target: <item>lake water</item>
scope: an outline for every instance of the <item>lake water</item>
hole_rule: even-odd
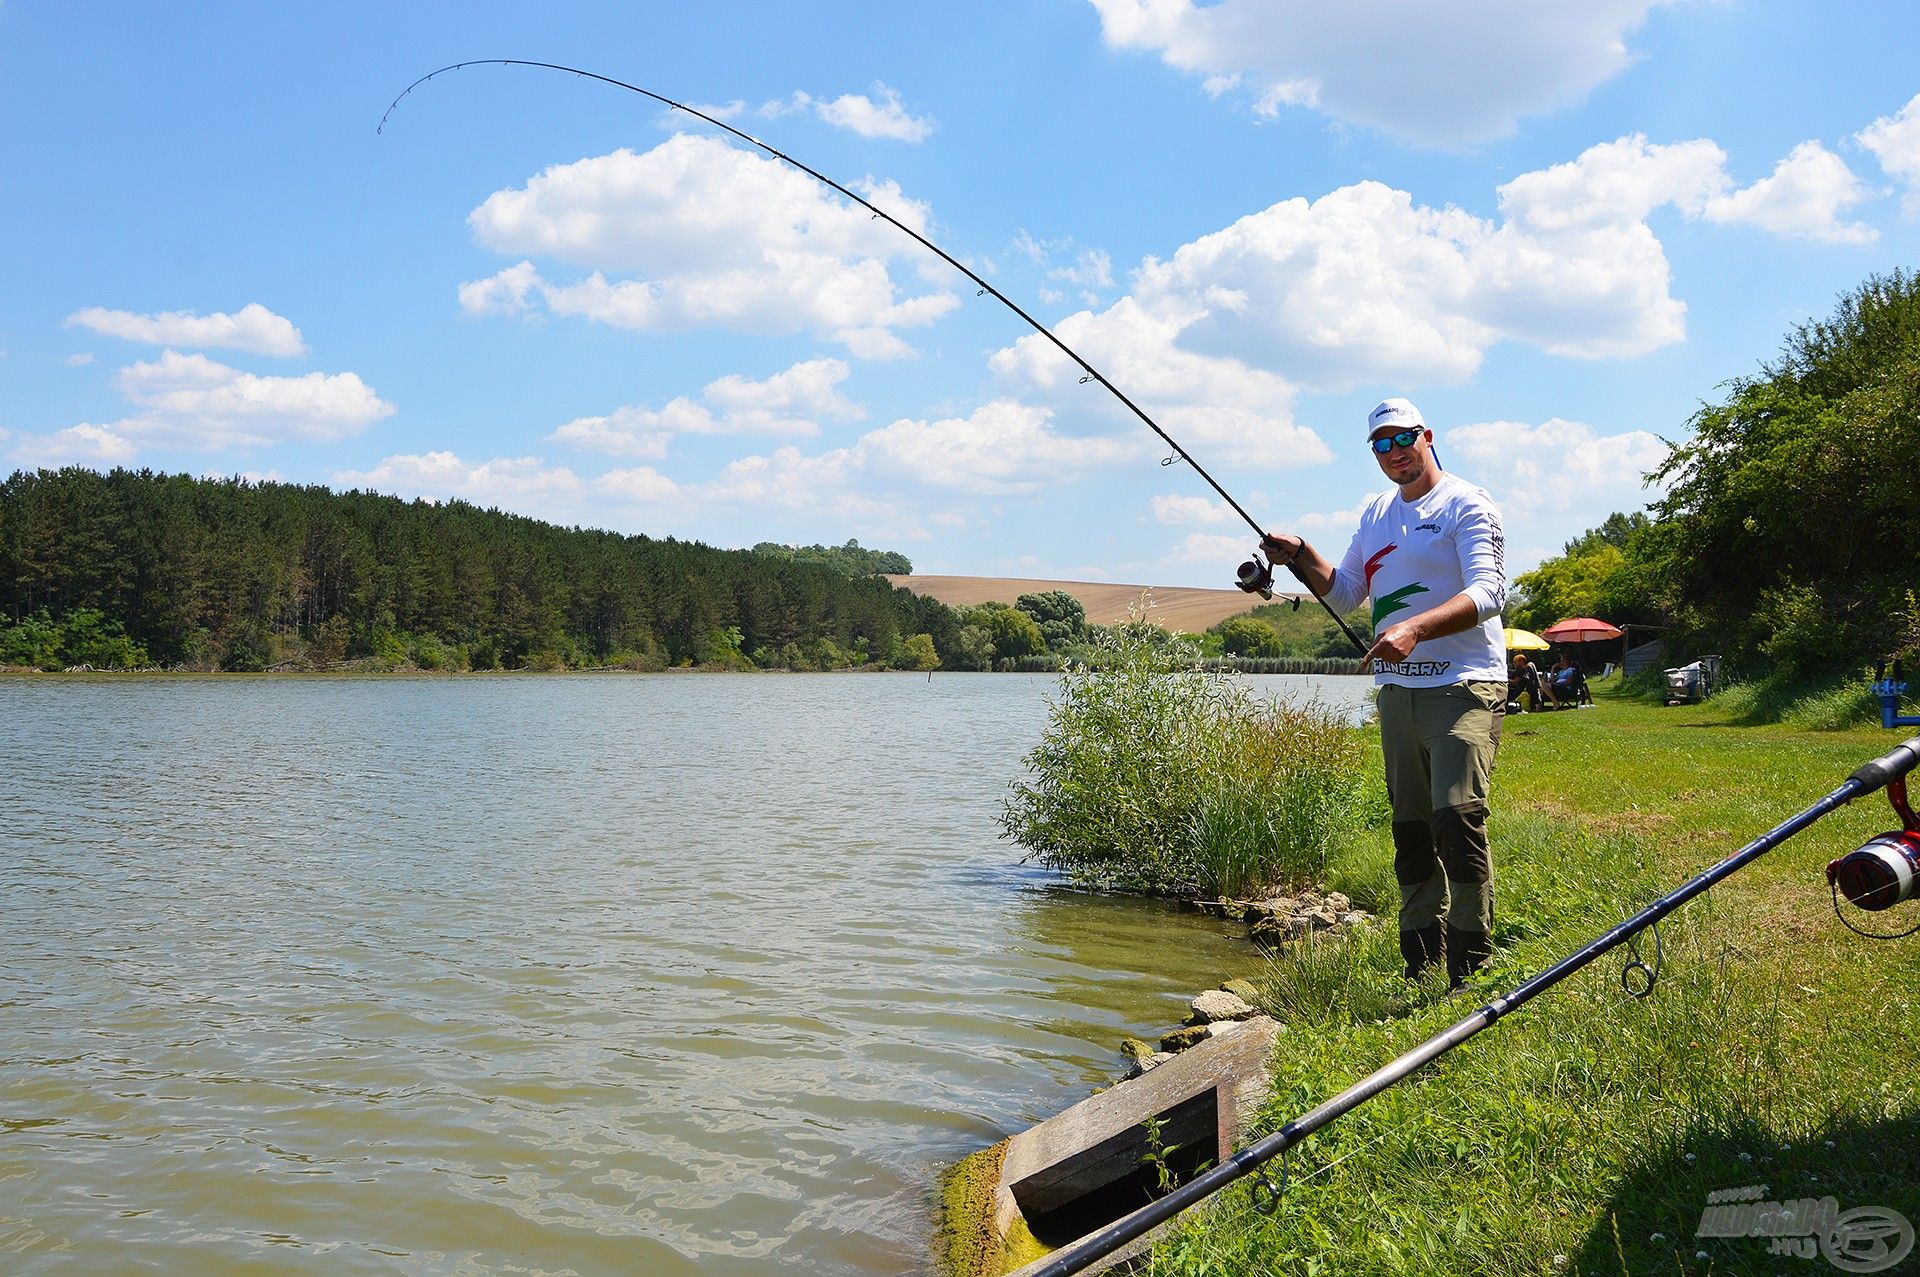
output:
[[[1182,1019],[1186,997],[1259,964],[1239,929],[1151,904],[1062,893],[996,834],[998,803],[1045,724],[1050,676],[938,675],[9,679],[0,680],[0,1270],[11,1273],[893,1274],[926,1270],[939,1168],[1079,1099],[1120,1071],[1119,1038],[1156,1036]],[[1364,679],[1249,679],[1260,688],[1357,705]]]

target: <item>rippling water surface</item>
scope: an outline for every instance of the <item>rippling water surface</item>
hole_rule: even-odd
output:
[[[1219,924],[1149,904],[1061,894],[995,835],[998,802],[1045,723],[1048,677],[888,676],[0,679],[0,1265],[6,1272],[888,1274],[925,1270],[939,1167],[1075,1100],[1116,1072],[1118,1038],[1164,1032],[1192,992],[1255,965],[1243,937]],[[1331,680],[1330,697],[1357,699],[1361,680]],[[1296,694],[1309,680],[1255,680]]]

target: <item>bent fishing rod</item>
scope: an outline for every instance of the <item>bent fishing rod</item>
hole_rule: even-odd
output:
[[[1287,1177],[1277,1187],[1262,1170],[1266,1163],[1466,1041],[1624,942],[1632,955],[1620,974],[1624,990],[1633,997],[1649,996],[1658,978],[1661,961],[1657,926],[1663,918],[1821,818],[1858,797],[1886,788],[1905,831],[1883,834],[1827,867],[1828,878],[1858,906],[1875,911],[1920,896],[1920,830],[1906,799],[1904,778],[1920,761],[1920,735],[1858,768],[1836,789],[1559,962],[1371,1073],[1345,1090],[1177,1188],[1118,1221],[1065,1246],[1031,1272],[1031,1277],[1064,1277],[1078,1273],[1242,1177],[1255,1174],[1254,1205],[1262,1214],[1276,1211]],[[1633,938],[1652,927],[1655,947],[1652,965],[1643,961]]]
[[[1264,540],[1266,531],[1165,429],[1081,355],[1001,291],[928,238],[838,182],[746,132],[696,108],[643,87],[583,69],[542,61],[502,58],[468,60],[443,67],[419,78],[400,93],[383,114],[375,133],[381,134],[394,111],[414,90],[441,75],[473,66],[515,66],[564,72],[635,93],[722,130],[822,184],[904,233],[976,284],[980,293],[999,301],[1083,370],[1082,383],[1093,381],[1105,389],[1158,436],[1218,494]],[[1361,654],[1370,650],[1292,563],[1285,564]],[[1271,567],[1255,560],[1243,565],[1239,577],[1241,588],[1271,597]]]

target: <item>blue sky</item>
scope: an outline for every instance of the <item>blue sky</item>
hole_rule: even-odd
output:
[[[1150,412],[1261,521],[1339,549],[1379,475],[1361,442],[1366,409],[1396,393],[1422,406],[1448,467],[1487,487],[1507,512],[1510,565],[1527,568],[1612,511],[1645,504],[1640,477],[1718,386],[1776,352],[1782,335],[1864,278],[1920,259],[1920,18],[1911,5],[1594,0],[1579,4],[1044,0],[966,5],[63,5],[0,0],[0,466],[125,465],[467,499],[557,521],[730,545],[847,540],[904,551],[921,571],[1225,586],[1252,536],[1140,423],[1046,352],[1018,319],[899,233],[754,150],[631,94],[549,71],[474,67],[424,85],[374,134],[389,100],[425,71],[466,58],[511,57],[573,64],[711,109],[912,222],[1048,324]]]

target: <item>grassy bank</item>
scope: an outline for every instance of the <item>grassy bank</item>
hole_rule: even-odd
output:
[[[1888,1206],[1920,1224],[1920,1087],[1908,1058],[1920,1034],[1920,939],[1881,944],[1854,937],[1833,918],[1822,873],[1825,862],[1895,821],[1879,796],[1835,814],[1667,920],[1666,966],[1655,995],[1637,1002],[1620,991],[1621,954],[1612,955],[1310,1141],[1292,1158],[1292,1185],[1274,1217],[1256,1215],[1240,1187],[1154,1252],[1153,1273],[1729,1273],[1827,1270],[1827,1263],[1768,1254],[1768,1240],[1695,1237],[1710,1191],[1765,1185],[1770,1200],[1834,1196],[1841,1207]],[[1266,981],[1266,997],[1289,1028],[1276,1055],[1269,1130],[1604,931],[1608,926],[1836,786],[1855,766],[1901,739],[1877,728],[1821,732],[1737,725],[1716,705],[1666,709],[1607,694],[1596,710],[1509,718],[1494,787],[1499,967],[1467,1001],[1404,986],[1392,927],[1280,959]],[[1382,830],[1333,865],[1334,877],[1377,890],[1390,882],[1390,850]]]

